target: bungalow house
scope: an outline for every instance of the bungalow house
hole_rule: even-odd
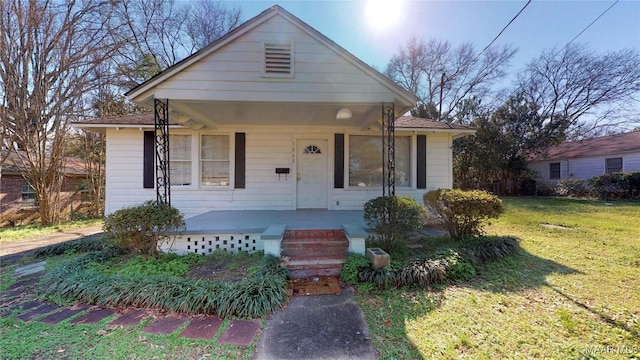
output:
[[[187,220],[187,234],[174,245],[181,252],[206,252],[214,250],[261,249],[279,256],[285,229],[337,229],[346,233],[351,251],[363,252],[362,209],[364,202],[383,194],[383,189],[419,199],[427,190],[452,187],[452,139],[475,132],[467,127],[402,116],[417,103],[417,98],[281,7],[273,6],[201,50],[128,92],[127,96],[136,103],[153,110],[153,114],[87,121],[75,126],[106,133],[107,147],[106,214],[151,199],[167,199],[184,213]]]
[[[0,226],[27,224],[39,219],[37,195],[25,176],[26,170],[24,166],[25,161],[19,159],[23,155],[18,151],[12,151],[2,165],[0,179]],[[81,209],[83,205],[83,185],[86,178],[86,172],[83,160],[73,158],[65,160],[64,175],[60,197],[63,204],[62,211],[69,215]]]
[[[546,153],[530,160],[528,164],[529,168],[537,172],[539,180],[553,183],[563,179],[576,179],[587,180],[600,175],[618,172],[629,172],[640,171],[640,131],[631,132],[562,143],[549,149]]]

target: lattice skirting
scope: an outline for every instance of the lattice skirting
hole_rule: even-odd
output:
[[[251,253],[265,249],[259,233],[251,234],[245,234],[238,233],[234,234],[194,234],[184,235],[177,237],[171,249],[167,249],[168,245],[161,249],[179,254],[184,254],[193,253],[206,255],[215,251],[222,251],[236,253],[242,251]]]

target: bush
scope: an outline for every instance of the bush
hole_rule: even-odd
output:
[[[341,271],[341,279],[346,283],[353,284],[357,284],[359,281],[359,274],[362,270],[371,266],[371,262],[366,256],[359,254],[354,253],[350,253],[347,257]]]
[[[177,209],[165,204],[159,203],[152,201],[147,201],[141,205],[119,210],[106,217],[104,225],[104,230],[107,235],[113,238],[116,244],[134,253],[139,253],[145,256],[149,256],[158,257],[158,247],[175,239],[175,236],[184,231],[186,227],[183,216]]]
[[[612,199],[632,199],[640,196],[640,172],[629,172],[625,173],[616,173],[597,176],[589,180],[589,183],[593,189],[594,195],[603,200]]]
[[[588,181],[576,179],[566,179],[562,180],[559,180],[556,186],[555,190],[556,194],[560,196],[577,197],[587,197],[591,195],[592,189]]]
[[[428,287],[428,286],[443,282],[447,276],[447,268],[448,262],[444,259],[429,259],[423,260],[417,259],[409,262],[402,270],[399,276],[400,285],[416,285],[420,287]]]
[[[461,250],[462,255],[467,261],[473,265],[479,265],[496,259],[505,257],[515,253],[520,249],[518,239],[511,237],[486,237],[472,244],[465,245]]]
[[[488,192],[479,190],[474,190],[466,191],[457,189],[451,190],[441,189],[428,192],[423,197],[426,205],[431,211],[440,217],[445,228],[454,239],[463,239],[482,234],[482,227],[483,223],[492,218],[497,218],[504,211],[501,200],[496,196]]]
[[[472,264],[471,264],[457,252],[451,249],[445,254],[445,257],[444,257],[447,262],[447,277],[453,279],[470,279],[475,277],[476,273],[475,269]]]
[[[427,215],[426,209],[412,198],[408,196],[383,196],[368,201],[364,206],[364,221],[376,232],[380,239],[382,249],[388,252],[392,252],[394,241],[405,236],[408,231],[420,229],[424,223]]]

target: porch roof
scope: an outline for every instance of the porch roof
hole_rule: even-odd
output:
[[[401,116],[395,120],[396,129],[400,131],[435,132],[446,132],[453,133],[455,137],[473,134],[476,130],[466,126],[427,119],[408,116]],[[101,130],[105,128],[124,128],[128,127],[139,128],[153,128],[154,124],[154,114],[146,113],[148,114],[140,114],[109,118],[98,118],[74,123],[74,127]],[[182,125],[170,118],[170,126],[186,128],[187,126]]]
[[[211,211],[186,219],[187,229],[186,234],[257,233],[262,233],[270,226],[274,224],[285,224],[288,229],[296,230],[305,229],[342,229],[342,224],[352,224],[365,229],[366,225],[363,218],[364,212],[360,210],[240,210],[238,211]]]

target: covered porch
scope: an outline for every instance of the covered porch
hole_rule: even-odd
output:
[[[365,253],[365,240],[368,236],[362,210],[317,210],[251,210],[229,211],[211,211],[185,219],[186,231],[173,242],[167,250],[181,254],[193,253],[205,255],[217,251],[236,252],[243,251],[250,252],[261,251],[276,256],[280,256],[283,249],[283,240],[286,234],[299,233],[307,237],[311,237],[323,243],[344,239],[348,241],[348,251],[363,254]]]

